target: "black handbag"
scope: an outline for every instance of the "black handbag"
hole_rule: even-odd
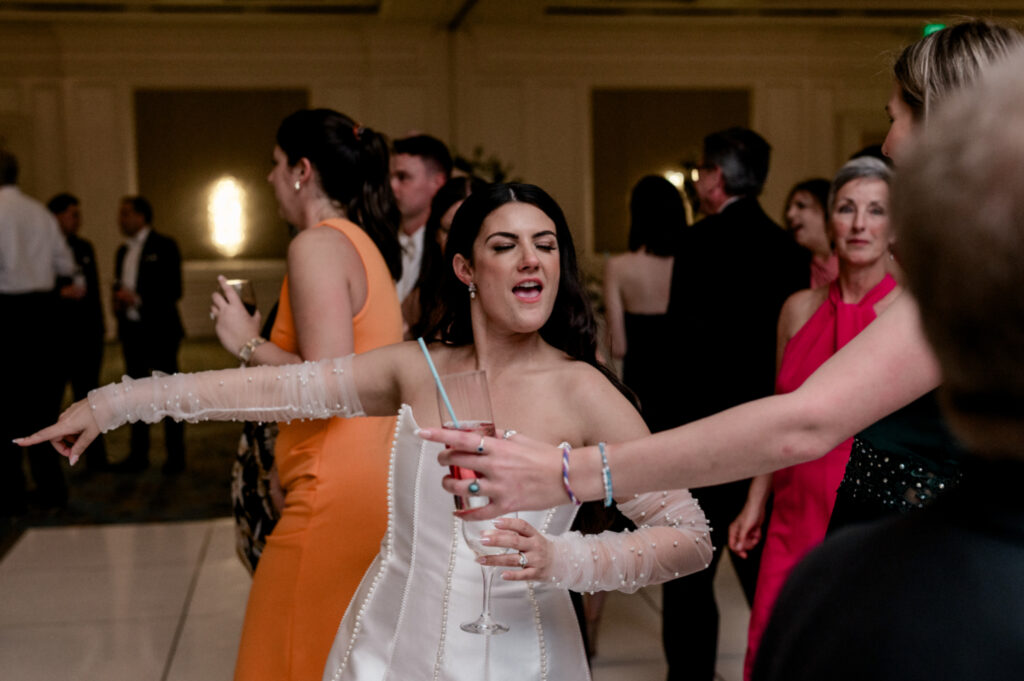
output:
[[[273,503],[271,477],[274,464],[274,445],[277,433],[277,423],[262,424],[247,422],[244,426],[232,471],[231,498],[236,527],[236,549],[240,559],[250,572],[254,572],[266,543],[266,539],[275,526],[280,516]]]
[[[255,571],[266,543],[266,538],[275,527],[280,515],[273,501],[274,450],[278,429],[276,423],[263,423],[245,422],[232,470],[231,496],[233,513],[235,520],[236,548],[239,558],[251,573]],[[278,307],[276,302],[268,315],[262,330],[263,337],[268,337],[273,326]]]

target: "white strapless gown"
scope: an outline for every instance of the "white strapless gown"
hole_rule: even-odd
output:
[[[323,676],[324,681],[432,680],[461,681],[587,680],[590,676],[575,614],[567,590],[544,583],[508,582],[495,575],[492,592],[492,614],[510,627],[511,631],[493,637],[463,632],[458,625],[476,619],[481,610],[482,574],[474,554],[465,542],[453,512],[453,499],[439,484],[446,471],[435,460],[442,446],[419,439],[411,408],[405,404],[400,410],[391,455],[388,491],[388,528],[379,554],[365,575],[339,627]],[[518,516],[547,534],[556,535],[568,531],[577,509],[568,504],[543,512],[522,512]]]

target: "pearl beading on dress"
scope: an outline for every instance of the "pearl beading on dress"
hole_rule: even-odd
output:
[[[620,504],[622,512],[637,524],[636,531],[618,533],[606,532],[596,535],[582,535],[575,531],[549,538],[555,546],[550,582],[557,587],[581,591],[616,590],[632,592],[648,584],[663,582],[707,567],[713,554],[710,542],[710,529],[697,501],[685,489],[634,496],[633,500]]]
[[[534,619],[534,623],[537,635],[540,663],[541,681],[548,681],[548,671],[549,667],[545,637],[540,609],[536,596],[534,582],[527,582],[527,593]],[[557,509],[549,509],[546,513],[543,521],[538,529],[542,533],[546,534]],[[575,515],[575,507],[572,514]]]
[[[535,592],[535,587],[533,582],[527,582],[526,586],[528,597],[533,613],[535,627],[537,634],[540,665],[541,681],[548,681],[548,664],[547,651],[540,609],[537,600]]]
[[[449,558],[446,574],[442,605],[441,632],[436,654],[432,677],[433,681],[439,679],[443,663],[445,647],[448,629],[448,617],[451,598],[452,584],[460,540],[460,530],[458,517],[453,516],[450,532],[450,543]],[[542,681],[547,681],[547,656],[539,605],[534,594],[532,584],[528,582],[527,587],[528,598],[534,615],[534,619],[540,653],[540,662],[542,674]],[[541,526],[542,533],[549,525],[554,513],[554,509],[549,509]]]
[[[453,578],[459,541],[459,519],[453,515],[451,524],[450,535],[451,539],[450,543],[449,558],[446,573],[442,604],[441,632],[436,653],[432,679],[437,681],[443,664],[448,622],[448,618]]]
[[[394,516],[393,512],[395,504],[394,483],[389,475],[388,492],[388,547],[381,550],[389,564],[392,560],[392,552],[390,547],[394,529]],[[410,565],[417,565],[417,548],[419,544],[416,538],[416,530],[419,526],[417,519],[418,510],[420,505],[420,490],[417,486],[413,491],[412,512],[412,518],[413,538],[411,552],[409,558]],[[399,606],[396,630],[401,628],[407,611],[407,603],[406,592],[403,593]],[[425,441],[420,441],[416,451],[415,458],[418,478],[423,466],[423,456],[426,445]],[[393,471],[398,454],[398,436],[401,423],[397,423],[396,426],[391,455],[391,468]],[[410,408],[403,404],[400,411],[399,422],[401,422],[406,418]]]
[[[894,510],[904,513],[925,507],[941,494],[958,486],[962,478],[960,467],[926,459],[916,455],[895,451],[877,450],[866,440],[855,436],[845,476],[840,485],[838,497],[848,497],[862,505],[883,510]]]
[[[365,596],[361,603],[353,624],[352,631],[345,652],[332,677],[332,681],[338,681],[346,668],[352,652],[361,631],[362,621],[367,608],[372,601],[378,585],[393,555],[395,510],[394,487],[395,463],[398,444],[398,436],[402,423],[403,416],[400,416],[396,423],[389,459],[389,465],[387,483],[387,528],[378,561],[379,565]]]

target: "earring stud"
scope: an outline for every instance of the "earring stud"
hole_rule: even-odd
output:
[[[301,183],[300,181],[296,181],[294,185],[294,188],[296,192],[300,191],[301,187]]]

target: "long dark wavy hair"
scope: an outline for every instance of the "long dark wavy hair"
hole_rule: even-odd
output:
[[[420,273],[416,286],[418,292],[420,308],[420,317],[410,328],[411,337],[426,336],[433,310],[439,303],[443,272],[449,263],[444,259],[444,251],[438,242],[438,235],[441,229],[441,220],[445,213],[456,203],[487,186],[485,182],[475,177],[461,176],[449,179],[435,194],[431,203],[431,210],[424,229],[423,252]]]
[[[578,359],[583,359],[596,351],[596,325],[589,302],[580,282],[575,250],[563,212],[551,197],[539,187],[525,184],[498,184],[487,188],[468,197],[456,213],[451,228],[444,255],[445,268],[442,275],[440,295],[441,304],[432,314],[431,335],[450,345],[458,346],[471,344],[473,340],[469,298],[466,285],[454,274],[454,257],[460,253],[468,262],[473,263],[473,246],[487,216],[508,203],[519,202],[536,206],[554,222],[560,262],[560,274],[558,290],[551,315],[540,331],[541,337],[551,345]],[[587,350],[592,336],[593,350]]]
[[[359,226],[368,234],[382,254],[394,279],[401,278],[401,250],[397,235],[400,216],[390,185],[389,151],[385,138],[379,133],[357,123],[349,117],[331,109],[307,109],[297,111],[284,119],[277,131],[276,142],[293,166],[303,158],[308,159],[317,172],[321,187],[327,196],[343,206],[347,218]]]
[[[526,203],[537,207],[554,222],[560,262],[559,287],[550,317],[539,332],[545,341],[574,359],[585,362],[599,370],[634,406],[639,407],[635,395],[606,367],[597,360],[597,325],[591,304],[581,279],[573,239],[563,212],[556,202],[541,188],[530,184],[510,183],[491,185],[473,192],[456,212],[444,253],[445,270],[442,276],[439,302],[432,312],[430,325],[425,338],[437,338],[442,342],[453,346],[467,345],[473,342],[469,297],[467,287],[454,274],[454,256],[458,253],[472,263],[474,244],[486,217],[505,204],[516,202]],[[629,521],[612,509],[604,507],[600,501],[583,504],[572,527],[586,534],[598,533],[608,528],[629,526]]]
[[[454,257],[459,253],[472,264],[474,244],[486,217],[502,206],[516,201],[537,207],[554,223],[559,255],[560,271],[558,290],[551,314],[538,333],[547,343],[577,360],[586,362],[601,371],[622,393],[635,402],[634,396],[597,358],[597,322],[581,279],[572,236],[561,208],[545,191],[535,185],[515,183],[492,185],[475,192],[469,196],[455,214],[444,255],[446,266],[442,279],[438,305],[432,312],[426,338],[438,339],[445,344],[459,346],[474,343],[467,286],[455,276]]]

